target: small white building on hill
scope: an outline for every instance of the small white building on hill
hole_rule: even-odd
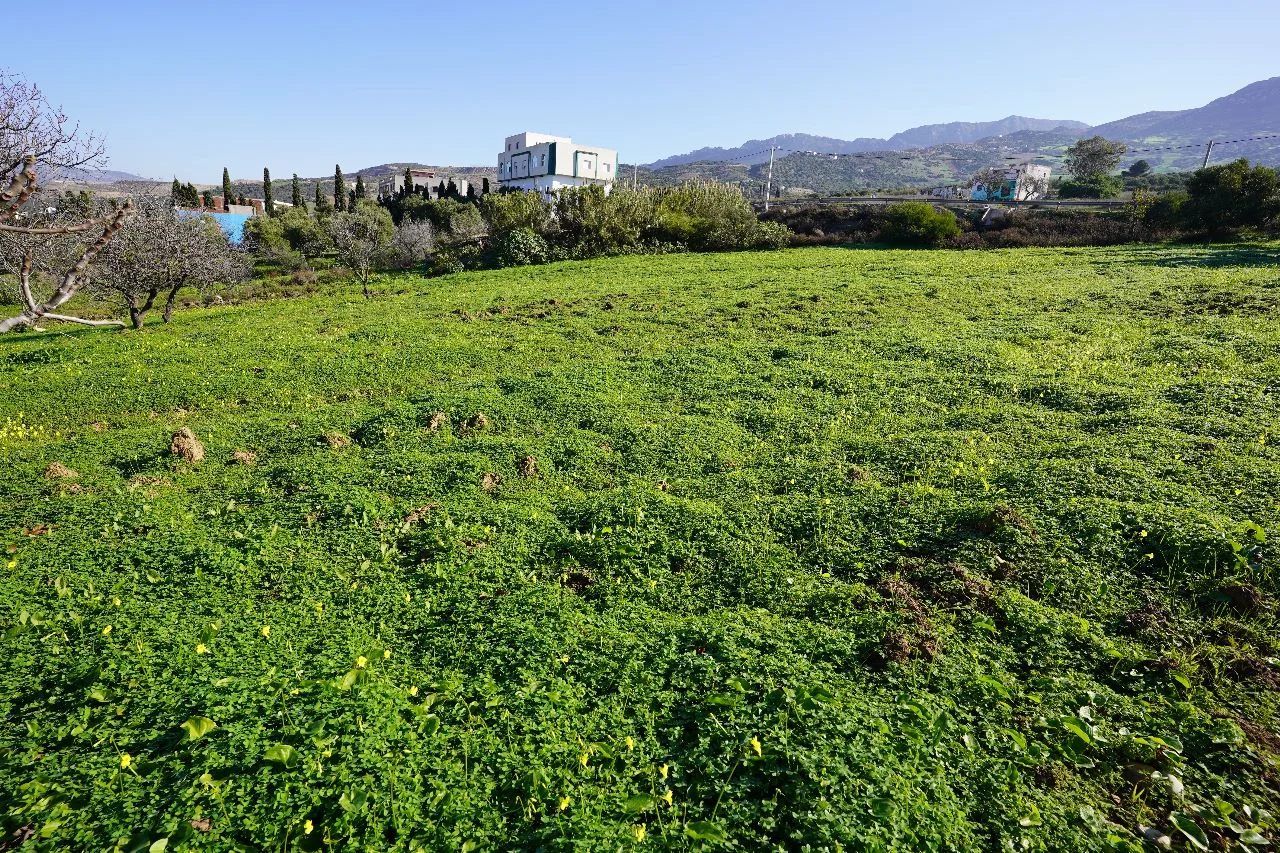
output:
[[[498,187],[539,192],[548,199],[557,191],[566,187],[602,185],[608,193],[617,175],[618,159],[617,150],[588,146],[573,142],[570,138],[527,132],[507,137],[503,151],[498,155]]]

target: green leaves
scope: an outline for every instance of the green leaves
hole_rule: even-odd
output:
[[[186,732],[186,740],[191,741],[195,741],[200,739],[217,727],[217,723],[207,717],[199,716],[194,716],[182,723],[181,728]]]
[[[685,826],[685,833],[690,839],[720,842],[727,840],[727,835],[722,827],[715,823],[708,821],[692,821]]]
[[[1171,820],[1177,830],[1183,834],[1194,848],[1198,850],[1209,850],[1209,838],[1191,816],[1179,811],[1171,813]]]
[[[292,746],[285,744],[277,744],[268,748],[263,755],[264,760],[286,770],[295,768],[300,759],[298,751]]]
[[[624,804],[625,811],[629,814],[638,814],[656,808],[659,801],[656,797],[646,794],[638,794],[628,798]]]

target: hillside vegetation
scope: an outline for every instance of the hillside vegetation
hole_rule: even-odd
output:
[[[628,257],[446,276],[382,278],[377,299],[338,296],[190,312],[142,333],[55,329],[0,340],[0,634],[0,811],[4,836],[35,850],[972,849],[1141,850],[1144,829],[1184,845],[1274,842],[1280,783],[1280,700],[1276,618],[1280,395],[1280,246],[933,252],[808,249],[765,253]]]

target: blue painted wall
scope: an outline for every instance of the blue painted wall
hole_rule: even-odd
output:
[[[244,225],[251,216],[247,214],[216,212],[206,212],[180,209],[177,213],[181,216],[203,216],[213,218],[227,236],[228,240],[233,244],[242,243]]]

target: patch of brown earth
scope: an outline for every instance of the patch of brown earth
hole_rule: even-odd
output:
[[[447,414],[441,411],[437,411],[428,419],[428,429],[433,432],[437,431],[443,427],[449,425],[449,418]]]
[[[171,439],[170,452],[187,462],[193,464],[201,462],[205,456],[205,448],[189,427],[185,427],[174,433]]]
[[[492,490],[503,483],[502,477],[498,474],[493,472],[487,472],[482,476],[480,484],[483,490],[487,492]]]
[[[534,456],[530,455],[524,458],[518,465],[518,472],[521,477],[528,478],[535,478],[538,474],[537,460]]]
[[[323,440],[330,449],[336,450],[348,447],[351,443],[350,437],[337,432],[330,432],[323,435]]]
[[[79,472],[78,472],[56,461],[49,464],[44,473],[45,479],[55,479],[60,480],[79,478]]]
[[[250,451],[238,450],[232,454],[231,461],[236,464],[248,466],[254,465],[257,460],[256,454]]]

